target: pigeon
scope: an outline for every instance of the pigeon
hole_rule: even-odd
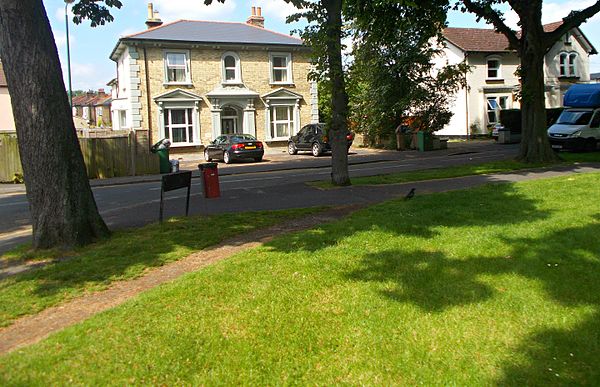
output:
[[[415,193],[415,188],[412,188],[408,194],[406,195],[404,199],[407,200],[409,200],[414,197]]]

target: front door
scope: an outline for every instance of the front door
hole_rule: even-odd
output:
[[[222,134],[235,134],[236,132],[236,121],[238,121],[234,118],[223,118],[222,121]]]

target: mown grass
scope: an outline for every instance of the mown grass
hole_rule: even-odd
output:
[[[352,177],[352,184],[357,186],[362,185],[375,185],[396,184],[417,181],[452,178],[475,175],[481,175],[547,167],[554,166],[558,164],[545,164],[525,163],[512,160],[504,160],[471,165],[462,165],[443,168],[437,168],[380,175],[357,177]],[[563,160],[563,163],[588,162],[600,162],[600,152],[584,153],[561,152],[559,158]],[[306,183],[312,186],[323,189],[334,189],[339,188],[330,183],[332,182],[328,181],[315,181]]]
[[[146,293],[120,307],[110,310],[53,336],[43,342],[0,359],[0,377],[4,384],[167,384],[331,385],[336,384],[401,385],[596,385],[600,384],[600,203],[596,198],[600,174],[584,174],[517,184],[490,185],[470,190],[419,196],[410,201],[396,200],[363,210],[346,219],[311,230],[280,237],[265,246],[241,254]]]
[[[0,280],[0,326],[9,325],[14,319],[27,314],[33,314],[53,305],[80,295],[84,292],[100,290],[114,282],[138,277],[147,269],[178,260],[192,253],[218,243],[229,237],[269,226],[293,217],[318,211],[318,208],[263,212],[253,212],[182,218],[173,218],[162,225],[154,224],[145,227],[115,232],[110,239],[68,252],[62,252],[55,250],[32,252],[26,247],[20,247],[6,254],[13,260],[62,260],[39,269]]]

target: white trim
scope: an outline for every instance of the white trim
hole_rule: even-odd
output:
[[[238,54],[231,51],[226,51],[221,57],[222,80],[222,84],[226,85],[237,84],[242,84],[241,65],[240,58]],[[235,64],[233,68],[225,66],[225,58],[229,56],[233,57],[235,61]],[[230,70],[233,69],[235,77],[231,80],[227,80],[226,74],[227,70]]]
[[[166,137],[165,114],[169,114],[170,110],[174,110],[191,109],[191,122],[187,122],[189,118],[186,110],[186,124],[176,124],[177,127],[184,127],[188,130],[186,133],[187,142],[173,142],[172,131],[170,131],[169,137],[172,142],[172,147],[180,147],[201,145],[200,110],[199,101],[191,100],[192,99],[185,101],[157,101],[159,107],[158,111],[159,129],[159,137],[161,138]],[[189,129],[190,125],[192,129],[193,141],[189,141]],[[169,127],[173,128],[171,123]]]
[[[579,76],[578,72],[577,61],[579,54],[573,51],[561,51],[558,55],[558,66],[559,72],[558,70],[559,77],[577,77]],[[564,58],[566,62],[561,63],[562,58]]]
[[[191,69],[190,60],[191,62],[190,54],[190,50],[174,49],[164,49],[163,52],[164,74],[164,85],[192,85],[191,76]],[[181,82],[169,81],[168,68],[169,70],[168,61],[168,54],[185,54],[185,81]]]
[[[269,78],[270,84],[277,85],[294,85],[293,74],[293,65],[292,54],[289,52],[269,52]],[[276,81],[274,75],[274,70],[285,70],[287,74],[286,80],[282,81]],[[282,57],[286,59],[286,67],[281,67],[275,68],[273,60],[276,57]]]
[[[486,80],[501,80],[503,79],[502,74],[502,60],[501,56],[497,55],[486,56]],[[494,68],[489,66],[489,61],[496,61],[498,65],[498,66]],[[489,73],[490,70],[495,70],[498,74],[494,77],[490,76]]]

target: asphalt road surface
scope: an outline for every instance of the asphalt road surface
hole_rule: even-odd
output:
[[[322,191],[303,184],[308,181],[328,180],[331,172],[329,156],[317,158],[299,156],[270,163],[233,165],[220,169],[220,179],[221,197],[217,199],[205,199],[202,193],[201,178],[192,179],[190,214],[205,214],[295,208],[330,205],[365,203],[381,200],[385,194],[384,190],[377,191],[368,187],[344,193],[339,190]],[[414,152],[360,152],[349,156],[349,169],[351,177],[366,176],[468,164],[475,164],[514,157],[518,146],[484,143],[452,147],[447,151],[422,153]],[[92,188],[101,214],[111,229],[141,226],[158,220],[160,184],[157,180],[152,182],[114,185]],[[0,253],[29,240],[31,231],[27,199],[21,188],[5,186],[0,192]],[[183,215],[185,211],[185,189],[166,193],[165,217]]]

